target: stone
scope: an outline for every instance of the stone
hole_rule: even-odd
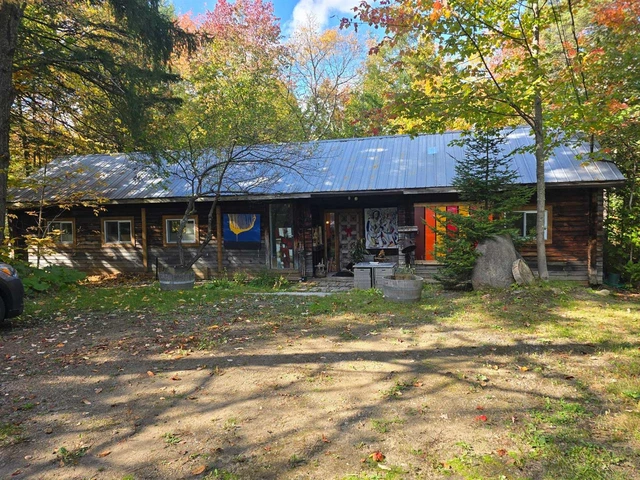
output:
[[[506,288],[514,283],[514,277],[512,269],[514,262],[518,261],[518,256],[510,236],[506,235],[502,235],[482,241],[477,247],[477,250],[480,255],[474,267],[471,280],[474,290],[480,290],[484,288]]]
[[[594,293],[597,295],[603,296],[607,296],[611,295],[611,291],[606,289],[602,289],[600,290],[596,290]]]
[[[531,270],[524,260],[519,257],[512,265],[512,273],[515,280],[518,285],[528,285],[532,284],[536,280]]]

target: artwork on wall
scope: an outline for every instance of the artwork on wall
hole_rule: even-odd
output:
[[[223,214],[223,235],[224,247],[227,249],[251,249],[255,250],[260,249],[261,243],[260,214],[242,213]]]
[[[397,215],[397,208],[374,208],[364,209],[365,217],[365,233],[366,243],[365,245],[367,249],[378,249],[397,248],[398,244]]]

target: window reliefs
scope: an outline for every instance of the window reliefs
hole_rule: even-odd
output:
[[[179,229],[182,218],[181,216],[172,216],[166,215],[162,217],[163,227],[163,245],[168,246],[177,245]],[[199,244],[198,225],[197,216],[189,216],[186,223],[182,238],[182,244],[186,246],[191,245],[195,245]]]
[[[102,239],[103,245],[125,245],[134,243],[134,222],[133,217],[115,217],[111,218],[103,218],[101,222],[102,232]]]
[[[68,246],[71,245],[75,245],[76,241],[75,219],[57,219],[56,220],[49,222],[47,226],[47,232],[53,236],[54,242],[58,245]]]
[[[519,236],[528,240],[535,241],[537,211],[535,206],[527,206],[512,212],[507,217],[513,219],[513,227],[519,232]],[[545,243],[548,244],[552,243],[552,222],[553,218],[552,213],[552,206],[547,205],[545,209],[544,226],[544,235]]]

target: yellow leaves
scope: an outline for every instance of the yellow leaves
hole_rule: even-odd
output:
[[[321,44],[325,44],[330,45],[336,43],[338,40],[338,33],[336,29],[328,29],[323,32],[320,35],[318,39]]]

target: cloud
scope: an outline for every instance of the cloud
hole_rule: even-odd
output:
[[[361,0],[299,0],[293,9],[291,22],[285,27],[290,33],[312,22],[320,29],[325,28],[329,25],[331,15],[336,15],[336,19],[332,19],[331,24],[338,24],[341,17],[353,17],[353,8],[361,3]]]

